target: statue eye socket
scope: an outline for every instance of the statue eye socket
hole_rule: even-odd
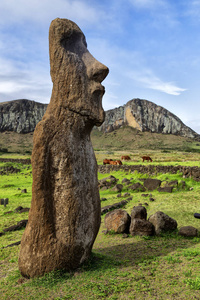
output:
[[[60,42],[63,47],[64,47],[66,51],[74,53],[80,56],[82,56],[87,50],[87,44],[85,38],[85,36],[80,32],[74,32],[70,37],[68,36],[63,36],[63,37]]]

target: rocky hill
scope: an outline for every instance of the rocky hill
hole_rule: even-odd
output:
[[[157,133],[179,135],[184,137],[200,139],[200,135],[199,135],[194,131],[190,128],[185,125],[177,116],[173,114],[163,107],[159,106],[152,102],[145,100],[137,99],[133,99],[124,105],[114,109],[106,111],[106,117],[104,122],[102,126],[98,128],[100,132],[101,131],[106,132],[110,132],[121,127],[125,125],[135,128],[142,132],[149,131],[147,132]]]
[[[42,118],[46,110],[48,104],[44,104],[29,100],[23,99],[19,99],[21,100],[15,100],[7,102],[0,103],[0,132],[9,131],[13,131],[19,133],[26,133],[34,131],[36,125]]]
[[[137,99],[133,99],[124,105],[114,109],[106,111],[106,116],[105,121],[101,127],[97,129],[102,132],[111,132],[114,130],[124,126],[130,126],[142,132],[147,132],[168,134],[179,135],[184,137],[193,138],[200,140],[200,135],[187,126],[176,116],[164,108],[155,104],[155,103],[145,100]],[[16,100],[0,103],[0,132],[9,131],[13,131],[19,133],[24,133],[33,132],[37,123],[41,120],[47,108],[47,104],[44,104],[33,101],[23,99],[21,100]]]

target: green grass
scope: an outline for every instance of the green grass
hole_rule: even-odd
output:
[[[177,232],[151,237],[129,236],[125,238],[119,234],[104,234],[105,229],[103,214],[100,230],[94,245],[90,260],[74,272],[68,273],[63,270],[52,272],[40,278],[26,279],[21,276],[18,270],[18,258],[20,246],[2,248],[21,239],[24,230],[9,232],[0,237],[0,299],[86,299],[189,299],[200,299],[200,237],[192,238],[185,238],[178,236]],[[170,194],[155,191],[151,192],[154,202],[141,196],[142,192],[135,192],[128,190],[125,184],[122,193],[129,192],[133,198],[124,208],[130,214],[133,206],[146,203],[148,217],[159,210],[167,214],[178,221],[178,229],[183,226],[190,225],[196,227],[200,232],[200,220],[194,218],[193,213],[200,212],[199,201],[200,185],[191,178],[182,178],[182,173],[176,174],[158,174],[153,177],[165,181],[178,180],[178,187]],[[0,198],[9,198],[9,204],[5,207],[0,205],[0,231],[9,226],[16,224],[19,220],[28,218],[28,212],[21,214],[17,213],[5,214],[5,212],[14,210],[17,206],[30,207],[31,201],[31,168],[21,164],[12,164],[21,169],[20,173],[1,176],[0,187]],[[119,171],[112,173],[121,184],[123,178],[131,179],[131,183],[140,182],[149,175]],[[125,198],[117,198],[117,193],[109,190],[100,191],[100,196],[108,199],[102,202],[102,206],[118,202]],[[22,194],[18,188],[27,188],[27,194]],[[98,174],[100,179],[105,178],[111,174]],[[181,183],[183,179],[186,183],[186,189],[182,188]],[[113,157],[119,153],[112,152]],[[0,168],[6,164],[0,163]],[[97,155],[102,155],[99,150]]]

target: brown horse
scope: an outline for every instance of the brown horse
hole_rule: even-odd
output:
[[[122,155],[121,160],[131,160],[130,156],[123,156]]]
[[[150,156],[142,156],[143,162],[146,160],[149,161],[153,162],[152,161],[152,160]]]
[[[109,163],[113,160],[111,159],[104,159],[103,161],[103,165],[107,164],[111,164]]]

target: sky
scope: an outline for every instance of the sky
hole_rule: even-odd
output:
[[[70,19],[80,27],[86,37],[88,49],[95,58],[107,66],[110,71],[107,77],[103,82],[106,92],[103,98],[103,106],[106,111],[123,105],[134,98],[146,99],[165,108],[178,117],[188,126],[200,134],[200,29],[200,0],[80,0],[0,0],[0,102],[21,99],[28,99],[43,103],[49,103],[52,89],[52,84],[50,75],[48,33],[51,21],[57,17]]]

